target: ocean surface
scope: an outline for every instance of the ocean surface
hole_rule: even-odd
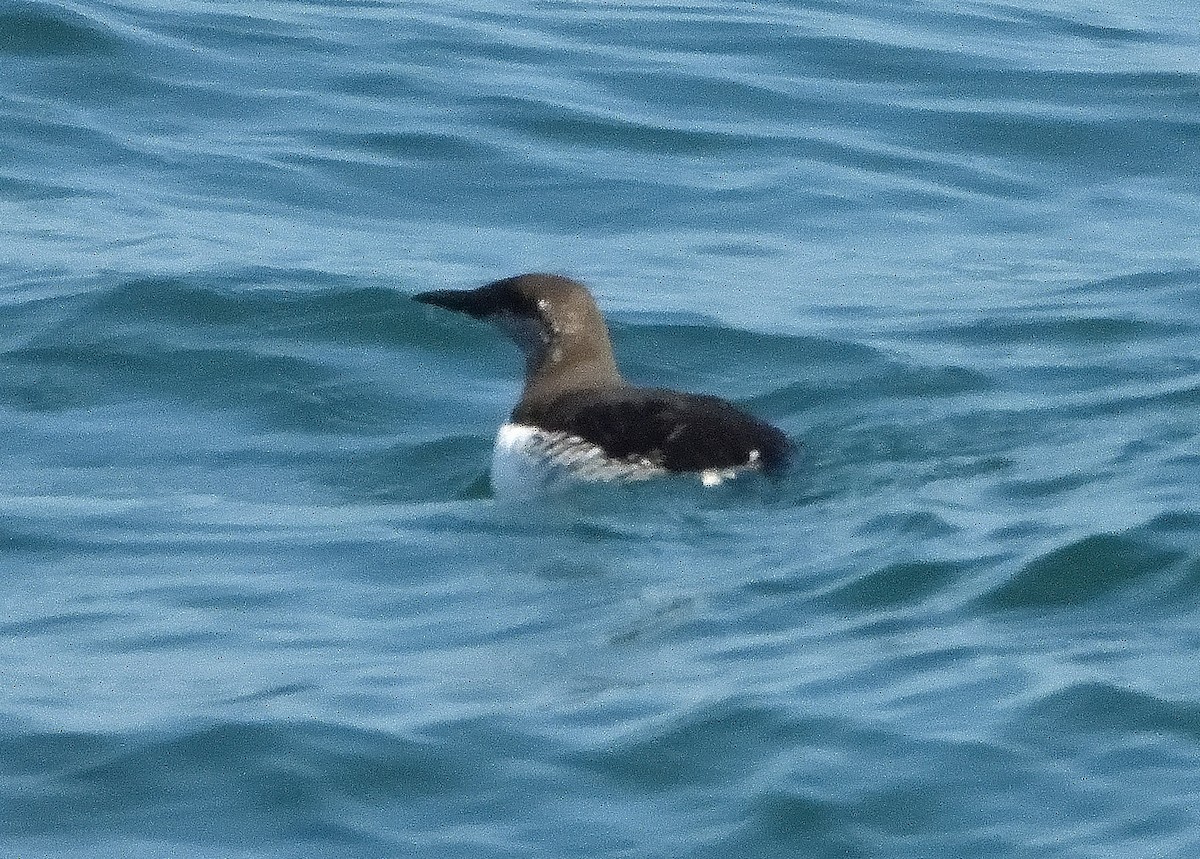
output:
[[[417,858],[849,857],[1194,859],[1200,855],[1200,20],[1195,3],[1040,0],[1001,2],[394,2],[390,0],[0,0],[0,857]],[[634,381],[723,395],[784,428],[804,452],[782,484],[704,488],[684,482],[589,490],[517,505],[491,496],[486,476],[493,436],[520,391],[519,355],[495,330],[411,301],[424,288],[466,288],[532,269],[584,279],[609,317],[622,369]]]

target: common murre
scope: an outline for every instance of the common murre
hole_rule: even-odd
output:
[[[563,481],[636,481],[663,475],[692,474],[709,487],[749,470],[776,477],[786,469],[793,447],[783,432],[717,397],[632,386],[623,380],[616,365],[607,326],[589,291],[581,284],[561,275],[530,273],[502,279],[473,290],[435,290],[414,295],[416,301],[467,314],[499,326],[517,343],[526,358],[524,391],[509,420],[497,433],[491,472],[492,487],[500,495],[531,494]]]

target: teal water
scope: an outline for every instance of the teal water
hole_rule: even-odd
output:
[[[1147,857],[1200,856],[1200,170],[1200,23],[1187,4],[780,2],[594,3],[186,2],[0,0],[0,857],[36,857]],[[562,271],[589,282],[612,322],[620,362],[631,379],[727,396],[782,427],[805,447],[800,467],[773,492],[666,485],[584,493],[517,508],[489,497],[485,476],[493,431],[517,397],[519,358],[494,332],[410,301],[419,289],[463,288],[526,270]]]

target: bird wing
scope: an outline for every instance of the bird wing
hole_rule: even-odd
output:
[[[534,409],[518,407],[513,420],[568,434],[599,447],[612,459],[655,466],[673,472],[708,471],[756,467],[772,475],[783,471],[792,450],[785,434],[719,398],[655,389],[621,388],[601,391],[572,392]]]

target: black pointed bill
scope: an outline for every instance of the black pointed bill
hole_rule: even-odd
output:
[[[416,301],[450,310],[467,314],[473,317],[480,318],[489,314],[494,308],[479,295],[479,290],[435,290],[417,294],[413,296]]]

